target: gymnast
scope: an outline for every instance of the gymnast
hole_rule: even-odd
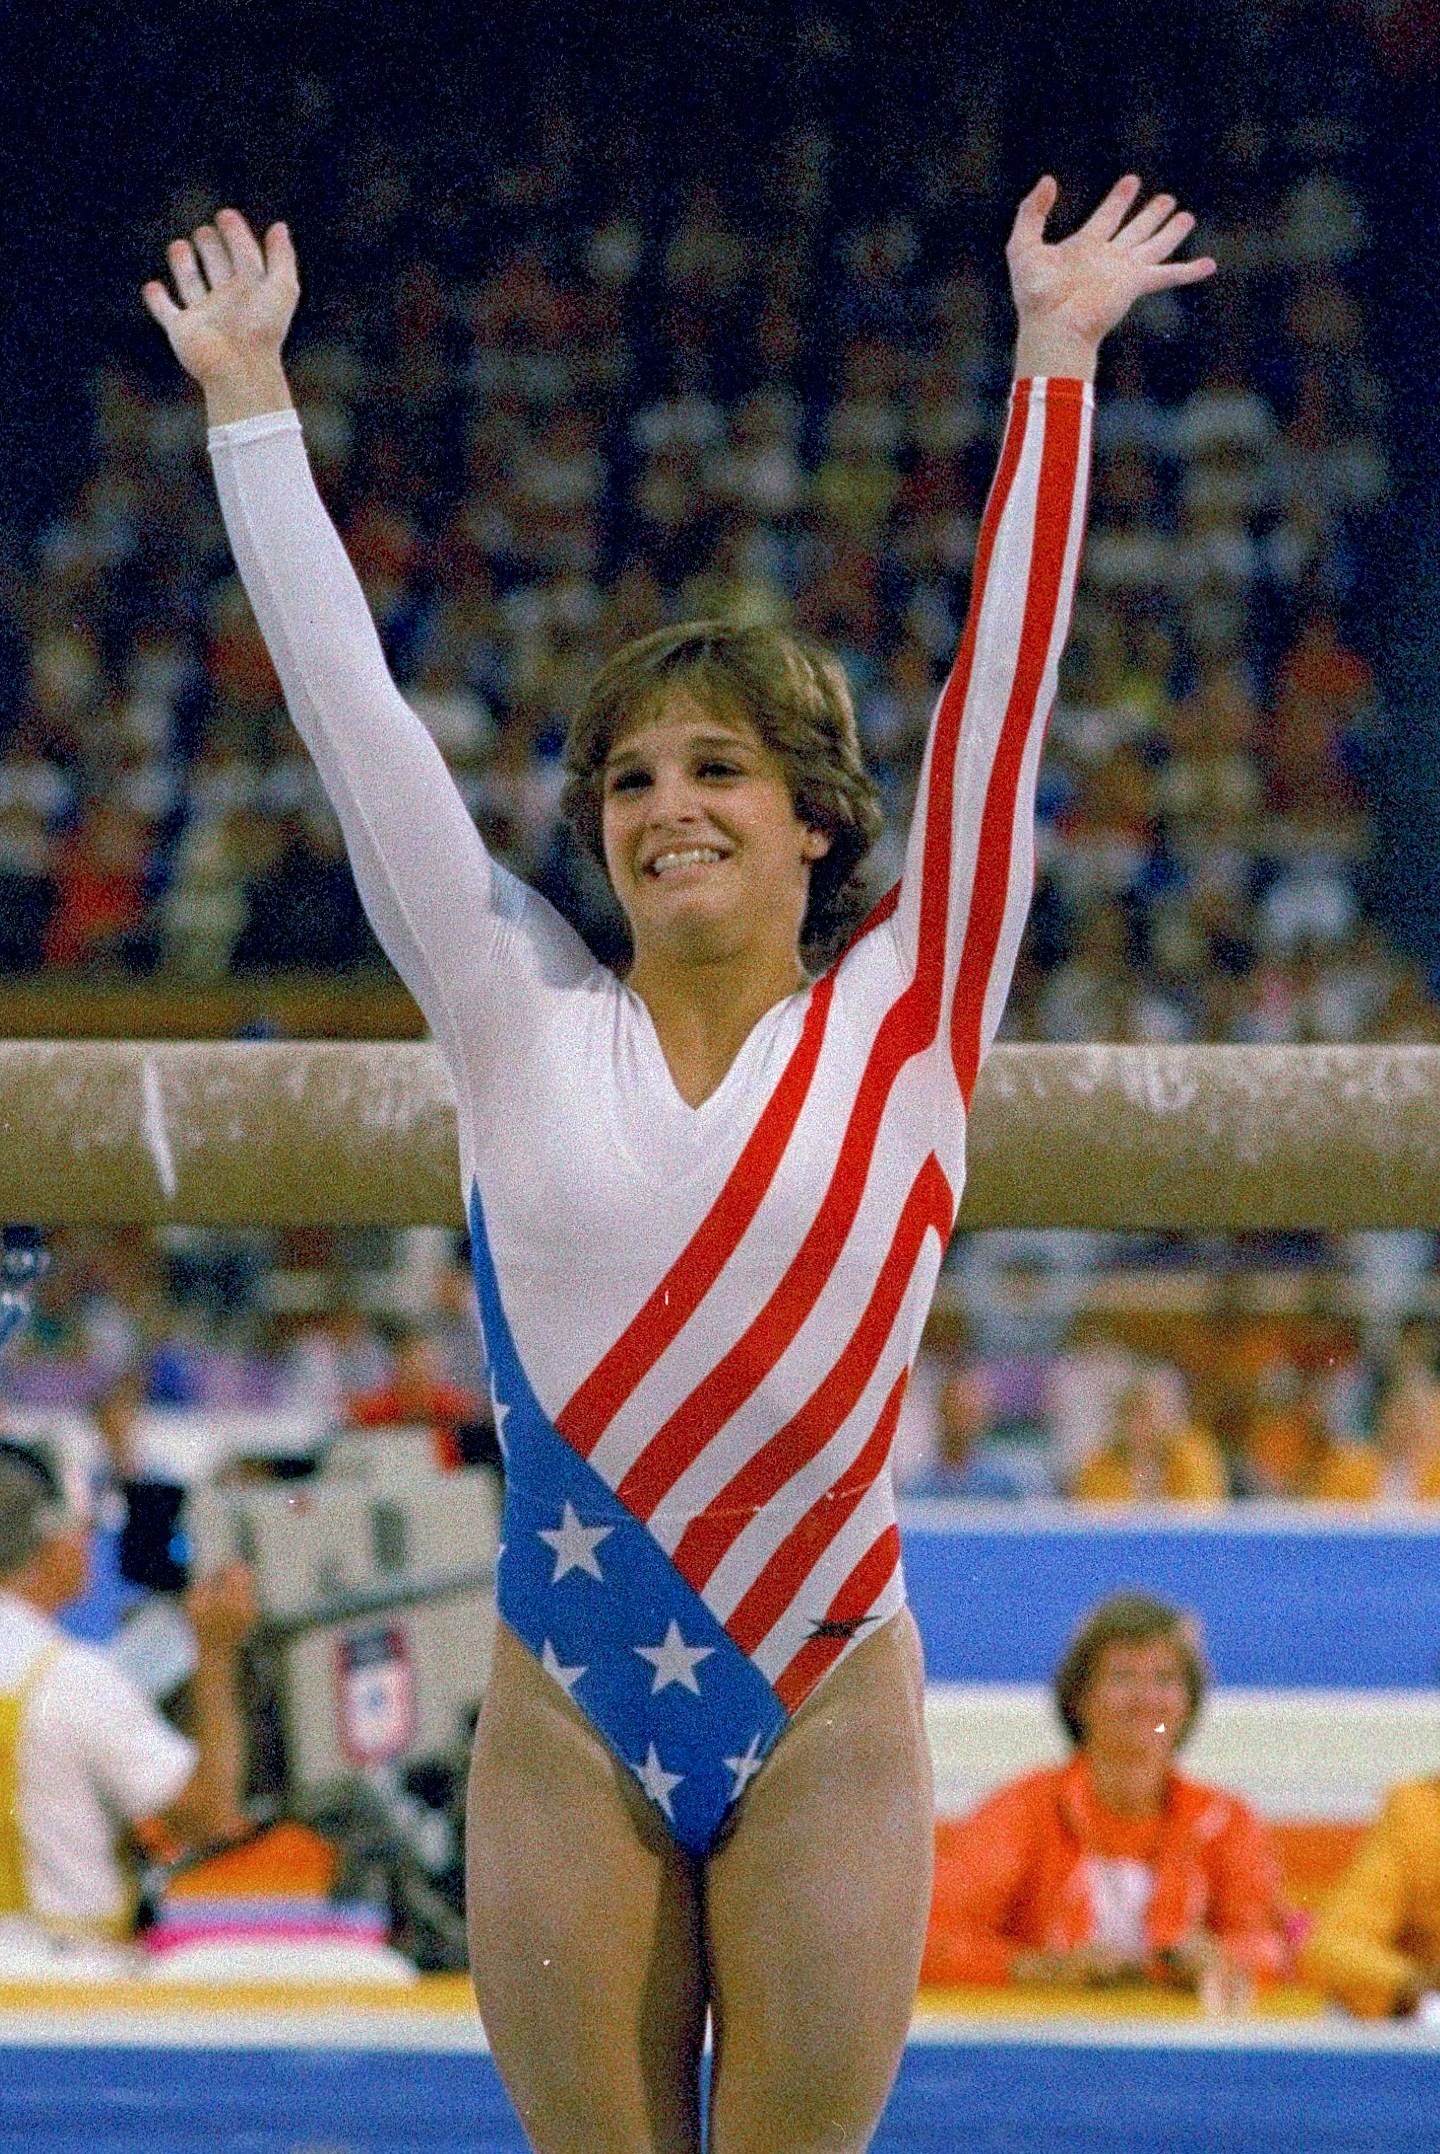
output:
[[[1081,551],[1096,351],[1138,296],[1209,276],[1213,261],[1173,259],[1194,219],[1127,176],[1068,239],[1044,238],[1057,187],[1045,177],[1020,205],[1006,252],[1019,322],[1015,389],[978,545],[964,639],[932,725],[902,879],[823,970],[804,960],[839,935],[879,820],[841,667],[815,646],[771,629],[692,621],[627,645],[592,682],[566,745],[566,812],[603,864],[628,922],[633,955],[622,976],[599,965],[552,908],[489,857],[434,744],[391,680],[356,577],[315,488],[279,355],[299,295],[295,254],[283,224],[258,239],[233,209],[168,248],[171,286],[147,283],[145,302],[205,395],[219,497],[235,557],[300,730],[336,807],[369,919],[422,1009],[452,1076],[482,1322],[507,1470],[497,1645],[476,1738],[468,1817],[469,1922],[475,1990],[498,2068],[538,2154],[691,2154],[701,2146],[701,2056],[708,2014],[714,2037],[707,2141],[714,2154],[843,2154],[866,2147],[899,2066],[914,2000],[931,1892],[933,1825],[919,1639],[906,1605],[886,1453],[963,1182],[967,1103],[1001,1015],[1031,893],[1035,778]]]

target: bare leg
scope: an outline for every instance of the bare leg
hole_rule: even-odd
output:
[[[744,1799],[735,1828],[706,1869],[706,1921],[716,2045],[710,2128],[711,2154],[860,2154],[876,2126],[901,2059],[913,2007],[930,1904],[933,1863],[933,1784],[923,1722],[923,1670],[918,1635],[906,1610],[846,1658],[801,1710]]]
[[[705,1973],[697,1873],[578,1709],[502,1623],[473,1756],[467,1822],[468,1906],[473,1981],[496,2062],[536,2154],[699,2154],[699,2066],[705,2016]]]

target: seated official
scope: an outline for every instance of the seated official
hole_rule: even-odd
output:
[[[1376,1420],[1377,1456],[1376,1493],[1390,1500],[1440,1504],[1440,1384],[1429,1367],[1401,1367],[1384,1390]]]
[[[1189,1626],[1178,1610],[1139,1594],[1120,1594],[1101,1604],[1081,1627],[1055,1678],[1059,1712],[1076,1748],[1070,1763],[1034,1772],[1000,1789],[969,1816],[940,1852],[923,1978],[928,1983],[1098,1985],[1141,1981],[1190,1990],[1220,2008],[1242,2003],[1256,1978],[1283,1975],[1290,1960],[1276,1867],[1262,1824],[1240,1799],[1182,1776],[1173,1764],[1202,1703],[1207,1674]]]
[[[1077,1500],[1092,1502],[1169,1501],[1214,1502],[1226,1499],[1230,1489],[1223,1456],[1211,1433],[1189,1418],[1178,1372],[1156,1369],[1125,1388],[1117,1402],[1112,1436],[1103,1449],[1080,1466],[1071,1488]]]
[[[1346,1871],[1325,1900],[1304,1949],[1302,1972],[1332,1999],[1362,2017],[1407,2016],[1433,1995],[1440,2007],[1440,1779],[1407,1783],[1393,1789]]]
[[[58,1481],[42,1457],[20,1445],[0,1441],[0,1916],[26,1916],[49,1929],[117,1935],[128,1930],[134,1913],[119,1846],[126,1827],[150,1819],[184,1846],[200,1849],[239,1839],[250,1829],[243,1807],[245,1741],[237,1684],[239,1647],[255,1616],[250,1573],[237,1565],[193,1586],[186,1600],[199,1658],[192,1682],[194,1740],[174,1729],[106,1653],[68,1638],[54,1617],[82,1589],[86,1577],[88,1526],[65,1506]]]
[[[466,1462],[462,1432],[489,1418],[489,1405],[480,1395],[450,1381],[435,1345],[418,1326],[396,1327],[393,1370],[388,1382],[349,1397],[345,1416],[356,1429],[415,1425],[429,1428],[435,1462],[446,1472]]]

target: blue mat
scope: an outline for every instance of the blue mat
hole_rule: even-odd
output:
[[[1435,2052],[1094,2047],[1042,2041],[912,2046],[872,2154],[1186,2154],[1435,2154],[1440,2142],[1440,2055]],[[524,2154],[524,2142],[488,2057],[447,2053],[38,2047],[0,2049],[0,2149],[12,2154],[321,2154]]]

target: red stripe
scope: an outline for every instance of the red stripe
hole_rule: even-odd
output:
[[[710,1212],[647,1301],[561,1411],[555,1426],[584,1458],[588,1456],[616,1414],[699,1306],[748,1228],[769,1189],[803,1107],[820,1056],[834,992],[834,975],[828,973],[815,984],[800,1036],[773,1093]]]
[[[869,1301],[844,1350],[817,1389],[793,1417],[753,1453],[685,1529],[672,1558],[682,1576],[698,1593],[754,1516],[801,1469],[819,1455],[857,1405],[877,1365],[892,1330],[927,1233],[934,1229],[944,1247],[954,1215],[954,1197],[933,1153],[925,1161],[910,1190]]]
[[[957,745],[995,539],[1019,462],[1028,406],[1020,383],[1014,399],[1000,462],[982,523],[970,608],[957,662],[936,714],[921,870],[921,919],[916,974],[880,1024],[820,1211],[769,1301],[739,1340],[660,1428],[620,1482],[617,1494],[636,1516],[646,1520],[699,1454],[770,1372],[798,1332],[823,1288],[856,1216],[886,1103],[901,1067],[932,1044],[940,1021],[953,832],[952,809]]]
[[[894,1574],[900,1562],[899,1528],[892,1522],[871,1545],[838,1590],[823,1620],[828,1623],[858,1623],[868,1614]],[[782,1704],[792,1715],[851,1641],[845,1638],[812,1637],[806,1641],[781,1673],[774,1686]]]
[[[900,885],[897,881],[882,895],[854,931],[835,960],[832,969],[837,969],[844,959],[856,945],[893,915],[896,909],[900,894]]]
[[[951,1015],[951,1051],[962,1096],[968,1105],[978,1073],[985,1001],[1006,910],[1013,856],[1015,815],[1022,765],[1035,717],[1060,599],[1072,515],[1084,410],[1081,384],[1051,382],[1048,386],[1031,568],[1016,671],[985,799],[977,851],[977,872]]]
[[[796,1597],[799,1590],[875,1482],[889,1455],[909,1372],[903,1369],[886,1399],[873,1432],[840,1481],[826,1491],[790,1531],[736,1607],[725,1626],[733,1641],[747,1654],[753,1654]]]
[[[1016,382],[996,473],[979,530],[969,606],[959,649],[937,709],[929,758],[929,780],[921,872],[920,916],[917,937],[917,980],[923,979],[938,1003],[943,991],[954,835],[954,794],[962,722],[972,680],[976,648],[995,544],[1022,454],[1029,409],[1029,382]]]
[[[912,983],[886,1013],[862,1076],[833,1173],[820,1207],[797,1252],[762,1310],[703,1380],[661,1426],[621,1480],[615,1493],[639,1519],[647,1520],[683,1474],[725,1424],[761,1384],[798,1333],[828,1278],[858,1212],[884,1108],[899,1068],[929,1042],[917,1034],[916,986]]]

